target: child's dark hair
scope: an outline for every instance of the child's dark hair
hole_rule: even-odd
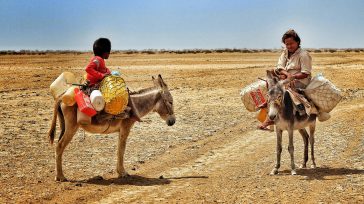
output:
[[[289,30],[285,33],[284,34],[282,38],[282,43],[285,43],[285,40],[289,38],[293,38],[298,44],[299,47],[300,45],[301,40],[300,38],[296,32],[297,31],[295,31],[292,29]]]
[[[95,56],[101,56],[105,53],[110,53],[111,49],[111,43],[109,39],[105,38],[100,38],[96,40],[93,45],[93,51]]]

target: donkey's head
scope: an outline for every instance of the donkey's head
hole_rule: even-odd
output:
[[[281,109],[283,97],[284,97],[285,89],[284,85],[285,81],[279,81],[279,79],[274,75],[273,71],[267,70],[268,94],[268,104],[269,110],[268,115],[270,120],[275,120],[278,114]]]
[[[173,100],[173,98],[166,84],[161,76],[162,75],[158,75],[158,78],[156,78],[152,77],[155,86],[159,88],[160,97],[157,98],[157,100],[156,104],[154,108],[154,111],[158,113],[162,119],[166,121],[167,125],[170,126],[174,125],[174,124],[176,120],[174,113]]]

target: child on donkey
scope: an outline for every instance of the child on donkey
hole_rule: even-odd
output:
[[[111,50],[111,43],[109,39],[105,38],[100,38],[95,41],[93,45],[93,49],[94,57],[92,57],[89,63],[85,69],[87,73],[86,78],[86,86],[84,92],[89,96],[93,90],[99,90],[100,82],[107,76],[111,75],[111,70],[106,67],[105,63],[105,59],[109,58]],[[100,121],[111,118],[107,115],[106,117],[104,112],[102,112],[96,116],[96,120]],[[123,118],[129,117],[129,113],[131,109],[129,106],[123,112],[118,115]],[[117,75],[120,76],[120,75],[117,71]]]
[[[93,49],[94,57],[92,57],[89,63],[86,67],[86,69],[85,69],[87,73],[86,78],[86,83],[87,87],[85,92],[89,95],[90,95],[92,91],[99,88],[99,83],[103,80],[105,76],[107,76],[111,74],[110,70],[105,66],[105,60],[103,59],[108,59],[110,54],[111,48],[111,43],[109,39],[105,38],[100,38],[95,41],[93,45]]]

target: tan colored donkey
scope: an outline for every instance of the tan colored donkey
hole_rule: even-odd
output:
[[[90,133],[107,134],[112,133],[119,132],[117,156],[117,172],[119,177],[124,177],[128,175],[124,168],[124,156],[127,138],[134,123],[140,120],[140,118],[153,111],[157,112],[163,120],[165,120],[168,126],[172,126],[175,122],[173,103],[173,99],[167,87],[160,74],[156,80],[153,76],[152,79],[155,86],[150,88],[144,89],[137,92],[131,93],[129,104],[131,108],[131,114],[129,118],[123,119],[116,119],[99,123],[93,122],[89,125],[83,125],[77,124],[77,106],[67,106],[59,100],[54,107],[54,114],[49,134],[50,143],[53,144],[55,133],[57,118],[57,114],[60,121],[61,132],[59,138],[56,148],[56,181],[67,181],[63,173],[62,166],[62,155],[65,149],[79,128],[81,128]]]

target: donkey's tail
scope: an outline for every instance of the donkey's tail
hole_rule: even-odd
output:
[[[55,104],[54,105],[53,113],[53,117],[50,130],[49,129],[48,135],[50,143],[53,144],[55,136],[56,128],[57,119],[58,113],[58,109],[60,106],[61,100],[57,100]]]

